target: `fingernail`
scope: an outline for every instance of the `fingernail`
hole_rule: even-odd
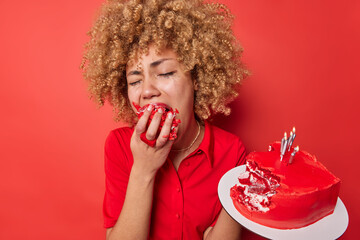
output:
[[[162,114],[163,112],[162,108],[159,108],[158,112]]]
[[[150,104],[147,109],[149,111],[151,111],[153,107],[151,104]]]
[[[174,114],[170,113],[168,115],[168,119],[172,119],[173,115]]]

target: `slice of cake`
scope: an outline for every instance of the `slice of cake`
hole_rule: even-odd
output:
[[[253,152],[248,155],[246,159],[246,171],[239,176],[239,183],[231,188],[230,193],[232,199],[235,207],[245,217],[255,222],[269,227],[281,229],[287,229],[300,228],[309,225],[330,214],[333,213],[338,197],[340,185],[340,180],[331,173],[313,156],[303,151],[291,147],[292,141],[285,138],[282,143],[276,142],[270,145],[268,152]]]

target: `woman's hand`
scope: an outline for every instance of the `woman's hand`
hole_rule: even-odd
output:
[[[208,227],[205,231],[203,237],[204,240],[220,240],[224,239],[231,240],[240,240],[241,238],[241,232],[242,228],[240,224],[235,221],[224,209],[222,209],[216,223],[214,227]]]
[[[156,173],[159,168],[164,164],[169,153],[172,145],[174,141],[168,139],[172,125],[173,117],[172,113],[168,113],[166,119],[159,135],[156,140],[156,143],[154,147],[150,147],[140,139],[140,135],[144,132],[146,132],[146,137],[149,141],[155,139],[160,125],[161,117],[163,114],[163,110],[159,109],[155,114],[147,130],[146,126],[150,116],[153,109],[153,105],[149,105],[149,106],[144,113],[140,118],[134,129],[134,132],[132,136],[130,145],[131,149],[134,159],[134,163],[133,168],[140,172],[146,176],[153,177]]]

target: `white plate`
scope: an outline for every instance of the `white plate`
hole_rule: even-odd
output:
[[[338,198],[333,214],[329,215],[310,225],[302,228],[286,230],[278,229],[267,227],[254,222],[248,219],[238,212],[234,205],[230,196],[230,188],[238,183],[238,177],[246,168],[245,164],[229,170],[221,179],[218,186],[218,193],[220,201],[225,210],[229,213],[229,215],[243,226],[252,231],[264,237],[272,239],[290,239],[294,240],[313,239],[335,239],[340,237],[345,231],[348,225],[349,220],[346,208],[342,201]]]

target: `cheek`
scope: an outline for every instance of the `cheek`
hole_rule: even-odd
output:
[[[129,87],[127,91],[127,95],[129,99],[134,101],[138,101],[141,94],[141,88],[137,86],[133,86]]]
[[[174,81],[170,81],[166,84],[164,84],[161,86],[164,92],[166,92],[168,95],[178,99],[182,101],[185,99],[189,98],[189,96],[193,96],[194,91],[192,85],[186,82],[184,79],[179,78],[177,79],[172,80]]]
[[[187,99],[192,102],[193,100],[194,92],[194,88],[191,80],[187,79],[183,79],[179,85],[175,87],[177,88],[177,90],[180,95],[181,98],[183,98]]]
[[[137,103],[138,105],[139,103],[139,99],[137,91],[134,89],[128,89],[127,94],[128,100],[131,107],[134,112],[136,112],[136,110],[134,106],[133,107],[133,102]]]
[[[179,110],[186,111],[190,110],[191,111],[193,110],[194,98],[194,89],[192,83],[193,82],[185,81],[183,78],[178,84],[174,84],[173,89],[172,96],[174,96],[174,100],[176,101],[176,104],[179,104]]]

